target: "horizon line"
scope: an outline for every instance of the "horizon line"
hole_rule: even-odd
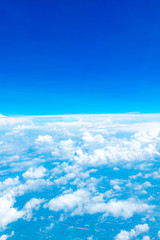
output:
[[[138,115],[136,116],[141,115],[160,115],[160,111],[159,113],[148,113],[132,112],[128,112],[124,113],[77,113],[61,114],[48,114],[50,115],[44,114],[30,115],[26,114],[22,115],[24,114],[19,114],[5,115],[1,113],[0,114],[0,118],[3,117],[60,117],[77,116],[89,116],[87,115],[92,116],[90,115],[94,116],[99,115],[97,116],[113,115],[113,116],[116,115]]]

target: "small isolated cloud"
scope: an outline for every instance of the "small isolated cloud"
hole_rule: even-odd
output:
[[[45,136],[39,135],[37,139],[34,141],[37,143],[52,143],[53,141],[53,137],[49,135],[43,135]]]
[[[159,179],[160,177],[160,169],[159,167],[158,171],[154,171],[153,174],[153,178],[155,179]]]
[[[7,239],[12,237],[13,235],[14,237],[14,231],[12,231],[10,235],[6,234],[8,235],[3,234],[5,235],[0,236],[0,240],[7,240]]]
[[[121,230],[121,231],[115,238],[115,240],[128,240],[132,239],[136,237],[142,233],[147,232],[149,231],[149,227],[148,224],[139,224],[141,225],[136,225],[133,230],[132,228],[130,231]],[[145,240],[148,240],[146,237]]]
[[[144,236],[142,240],[150,240],[150,237],[148,236]]]
[[[47,228],[46,226],[46,230],[50,230],[53,229],[54,225],[55,224],[51,223],[50,224]]]

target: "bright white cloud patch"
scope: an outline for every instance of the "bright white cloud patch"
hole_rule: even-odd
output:
[[[141,225],[136,225],[133,230],[132,228],[130,231],[121,230],[121,231],[115,238],[115,240],[128,240],[132,239],[136,237],[142,233],[150,231],[149,230],[149,228],[148,224],[139,224]],[[142,239],[144,240],[148,240],[148,237],[146,236]]]
[[[82,189],[80,189],[76,191],[75,192],[62,195],[51,200],[44,206],[46,207],[48,206],[50,210],[55,211],[57,211],[64,210],[65,212],[70,211],[72,216],[77,215],[82,215],[86,213],[88,214],[103,213],[105,217],[110,215],[116,217],[123,217],[126,219],[131,217],[136,213],[141,213],[151,209],[153,207],[146,204],[142,202],[134,199],[122,200],[112,199],[108,202],[105,202],[104,197],[103,199],[103,194],[99,195],[94,195],[87,191]]]
[[[0,200],[0,229],[1,229],[5,228],[8,224],[13,222],[16,221],[23,216],[23,212],[22,211],[18,211],[17,209],[13,207],[14,203],[14,200],[11,198],[1,197]]]
[[[0,235],[0,240],[6,240],[11,237],[14,236],[14,231],[12,231],[10,235],[6,234],[8,235],[5,234],[1,236]]]
[[[9,118],[4,116],[0,116],[0,228],[1,234],[0,239],[4,240],[12,237],[13,240],[30,239],[38,240],[43,239],[62,239],[62,232],[66,239],[109,239],[122,240],[138,239],[149,240],[155,238],[155,233],[160,239],[159,189],[160,168],[159,164],[160,152],[160,115],[124,114],[126,115],[93,115],[30,117]]]
[[[23,172],[23,177],[26,178],[43,178],[45,176],[46,170],[43,166],[38,167],[40,168],[34,168],[36,169],[31,168],[27,171],[24,173]]]
[[[48,135],[43,135],[45,136],[39,135],[37,139],[34,141],[37,143],[52,143],[53,141],[53,140],[52,136]]]
[[[144,236],[142,240],[150,240],[150,237],[148,236]]]
[[[29,221],[32,217],[32,212],[35,208],[37,211],[40,207],[40,204],[44,202],[44,199],[39,199],[33,198],[29,200],[25,205],[23,209],[24,215],[23,217],[27,220]]]

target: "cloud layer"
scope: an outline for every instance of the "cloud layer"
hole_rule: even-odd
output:
[[[33,117],[27,117],[11,118],[0,115],[0,175],[0,229],[2,233],[0,239],[13,238],[11,239],[31,238],[25,226],[29,226],[35,239],[47,239],[55,234],[60,240],[62,228],[66,239],[108,239],[125,240],[138,238],[145,240],[154,239],[155,235],[160,238],[159,213],[159,188],[160,168],[159,164],[160,152],[160,115],[153,115],[127,114],[125,115],[92,115]]]

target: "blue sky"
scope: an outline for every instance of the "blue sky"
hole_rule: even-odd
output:
[[[21,114],[25,115],[48,114],[90,113],[149,112],[159,112],[159,84],[160,69],[159,65],[160,61],[160,14],[160,3],[158,0],[148,1],[139,0],[131,1],[120,1],[82,0],[76,1],[70,0],[66,1],[62,0],[54,1],[35,1],[31,0],[21,1],[15,1],[7,0],[0,3],[0,29],[1,33],[0,44],[0,113],[8,115]]]

